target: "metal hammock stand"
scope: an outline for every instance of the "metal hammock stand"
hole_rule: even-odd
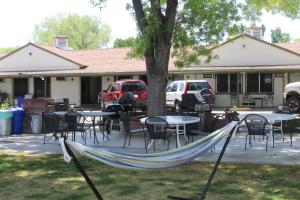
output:
[[[195,199],[183,197],[178,197],[169,195],[167,196],[169,199],[180,200],[204,200],[206,196],[206,194],[215,175],[217,171],[218,167],[221,162],[223,156],[230,141],[232,136],[236,129],[236,127],[240,124],[238,123],[233,127],[228,136],[223,146],[220,154],[209,177],[206,184],[201,193],[199,198]],[[64,144],[67,151],[70,156],[71,156],[74,163],[89,186],[90,188],[94,193],[97,199],[98,200],[103,200],[102,196],[101,195],[94,184],[89,177],[85,170],[82,166],[79,160],[78,160],[66,141],[66,136],[64,139]]]

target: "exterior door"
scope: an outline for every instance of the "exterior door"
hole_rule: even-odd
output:
[[[13,87],[14,91],[13,94],[14,94],[13,98],[16,98],[17,96],[21,96],[23,97],[27,94],[29,90],[28,83],[28,78],[16,78],[14,79],[13,80]]]

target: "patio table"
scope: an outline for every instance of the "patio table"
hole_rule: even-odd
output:
[[[186,124],[196,123],[200,121],[200,119],[199,117],[187,116],[156,116],[165,120],[170,125],[172,125],[176,127],[176,131],[177,143],[180,148],[181,144],[179,138],[180,134],[183,134],[187,142],[188,140],[188,139],[186,135]],[[145,118],[141,118],[140,121],[141,123],[145,124],[145,122],[148,117],[143,117]],[[180,127],[183,127],[183,130],[180,130]]]
[[[95,139],[98,145],[99,143],[99,141],[96,134],[95,123],[95,121],[96,117],[111,116],[116,114],[115,112],[111,112],[95,111],[77,111],[75,112],[79,113],[85,117],[91,117],[92,124],[93,128],[94,136],[94,141]],[[64,117],[65,115],[68,111],[58,111],[54,112],[54,113],[61,117]]]
[[[270,131],[272,136],[273,142],[273,149],[274,147],[274,139],[273,126],[276,121],[280,121],[281,122],[296,119],[296,116],[294,115],[288,114],[272,113],[260,113],[258,114],[266,118],[270,125]],[[247,114],[251,114],[249,113],[243,113],[238,116],[240,120],[243,120]]]

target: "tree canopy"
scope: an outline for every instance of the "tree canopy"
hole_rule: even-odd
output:
[[[17,47],[10,47],[0,48],[0,53],[4,53],[5,54],[10,53],[15,50],[19,48],[19,46],[15,46]]]
[[[135,43],[137,39],[133,37],[130,37],[126,39],[117,38],[114,42],[113,48],[114,46],[114,48],[123,47],[134,47]]]
[[[70,47],[77,50],[80,49],[92,49],[101,47],[105,46],[109,43],[111,30],[107,24],[101,24],[97,17],[87,16],[88,15],[82,16],[75,14],[70,15],[58,15],[54,17],[50,17],[45,19],[41,24],[35,26],[33,37],[34,41],[40,44],[49,45],[53,45],[53,38],[56,36],[67,36],[69,40],[68,41]]]
[[[276,29],[272,29],[271,32],[271,39],[272,43],[286,43],[291,41],[291,37],[289,33],[285,33],[281,31],[281,28],[277,27]]]

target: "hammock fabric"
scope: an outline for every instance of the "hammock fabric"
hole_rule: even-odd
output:
[[[117,152],[111,151],[102,147],[94,148],[89,147],[78,143],[69,141],[65,141],[70,148],[77,154],[83,155],[96,160],[115,167],[131,169],[161,169],[173,167],[183,165],[191,161],[196,159],[212,148],[231,132],[235,132],[238,122],[233,121],[224,127],[194,142],[176,149],[158,153],[146,154],[134,154]],[[65,161],[70,162],[71,158],[65,148],[64,141],[60,140],[61,145],[64,155]]]

